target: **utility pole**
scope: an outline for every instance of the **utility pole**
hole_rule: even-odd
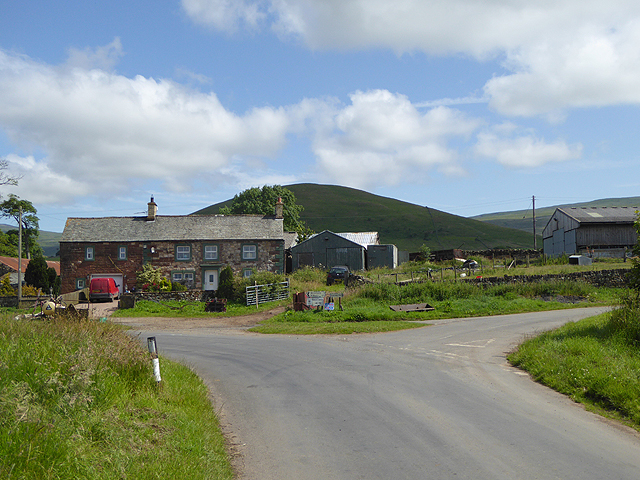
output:
[[[533,234],[534,246],[534,250],[537,250],[537,246],[536,229],[536,224],[535,205],[535,196],[532,197],[533,209]]]
[[[18,251],[18,289],[17,293],[18,297],[18,308],[20,308],[20,304],[22,297],[22,273],[21,269],[22,265],[22,251],[21,253],[22,247],[22,205],[19,208],[19,222]]]

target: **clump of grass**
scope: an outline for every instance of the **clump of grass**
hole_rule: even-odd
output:
[[[187,368],[162,359],[164,386],[158,390],[153,377],[150,359],[139,343],[113,324],[93,322],[73,322],[61,320],[23,322],[0,318],[0,478],[95,478],[99,479],[134,478],[233,478],[224,449],[224,444],[203,383]]]

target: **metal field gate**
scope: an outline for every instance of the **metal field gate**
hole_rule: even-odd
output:
[[[289,297],[289,282],[287,279],[286,281],[272,284],[247,286],[246,289],[246,306],[253,305],[259,306],[259,304],[281,300]]]

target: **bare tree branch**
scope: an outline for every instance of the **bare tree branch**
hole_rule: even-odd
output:
[[[9,169],[9,163],[5,158],[0,158],[0,185],[6,185],[17,186],[19,181],[23,176],[13,176],[3,171]]]

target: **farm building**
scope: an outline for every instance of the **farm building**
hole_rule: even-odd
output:
[[[583,254],[592,257],[623,257],[627,251],[631,250],[637,241],[637,236],[634,226],[638,207],[569,207],[565,208],[557,208],[543,231],[543,243],[545,256],[556,257],[563,255]]]
[[[325,230],[292,247],[292,264],[293,270],[307,266],[312,266],[320,268],[329,268],[336,265],[346,265],[351,271],[364,270],[366,267],[366,246],[353,240],[361,240],[368,241],[369,239],[353,237],[349,238],[345,238],[344,234],[338,234]]]

